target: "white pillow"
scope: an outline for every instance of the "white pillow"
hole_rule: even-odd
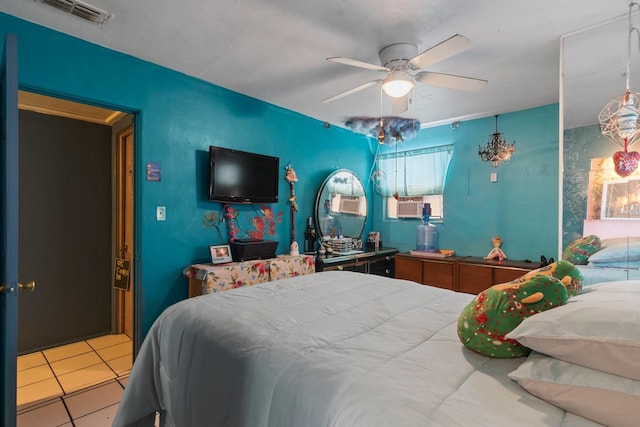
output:
[[[508,375],[530,393],[546,401],[567,411],[608,426],[634,427],[638,425],[638,409],[640,405],[640,381],[625,378],[584,367],[532,352],[524,363],[517,369]]]
[[[594,369],[629,378],[640,380],[640,280],[628,280],[596,284],[583,289],[582,293],[569,299],[566,304],[534,315],[524,319],[519,325],[506,336],[533,350],[570,362]]]

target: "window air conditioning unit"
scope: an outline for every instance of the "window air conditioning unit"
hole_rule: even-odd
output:
[[[399,218],[422,218],[422,211],[424,203],[427,203],[427,197],[423,196],[403,196],[398,198],[397,203],[396,216]]]
[[[341,195],[339,205],[339,212],[349,214],[356,215],[360,215],[361,213],[360,207],[361,199],[359,196],[355,196]]]

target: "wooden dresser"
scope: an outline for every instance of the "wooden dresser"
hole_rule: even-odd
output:
[[[489,260],[479,257],[454,256],[445,258],[431,258],[411,255],[410,253],[400,253],[395,256],[395,278],[411,280],[419,283],[467,293],[476,294],[495,284],[507,282],[521,276],[529,271],[541,267],[540,263],[508,260],[501,261]]]

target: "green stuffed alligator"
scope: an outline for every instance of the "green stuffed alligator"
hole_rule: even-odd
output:
[[[541,269],[533,271],[511,282],[495,285],[479,293],[463,310],[458,320],[457,329],[460,340],[468,348],[489,357],[502,358],[512,358],[526,355],[531,351],[514,340],[504,337],[527,317],[563,304],[572,296],[578,293],[582,287],[582,277],[579,271],[571,264],[565,261],[559,261]]]

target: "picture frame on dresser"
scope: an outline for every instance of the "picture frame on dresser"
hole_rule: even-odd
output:
[[[209,246],[212,262],[212,264],[221,264],[228,263],[232,262],[231,249],[229,244],[222,245],[213,245]]]

